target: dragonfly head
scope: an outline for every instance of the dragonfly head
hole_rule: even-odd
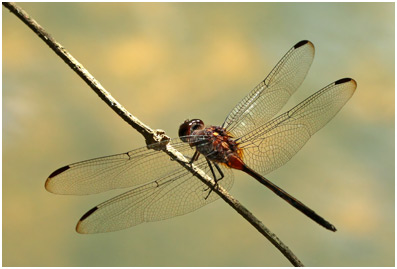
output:
[[[195,119],[191,120],[185,120],[184,123],[181,124],[179,128],[179,136],[183,142],[189,142],[186,136],[188,136],[192,135],[194,131],[204,129],[204,124],[202,120],[198,119]]]

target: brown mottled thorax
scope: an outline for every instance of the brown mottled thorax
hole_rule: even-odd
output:
[[[198,151],[202,154],[206,156],[209,160],[225,164],[231,167],[235,168],[231,162],[235,162],[236,158],[241,160],[242,154],[242,150],[238,148],[238,143],[234,141],[231,135],[223,128],[219,126],[211,126],[204,129],[195,131],[194,130],[193,135],[200,137],[204,140],[208,141],[208,143],[199,143],[196,146]]]

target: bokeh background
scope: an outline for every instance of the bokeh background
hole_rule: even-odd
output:
[[[316,57],[306,80],[284,109],[289,108],[329,83],[344,77],[357,79],[358,88],[354,96],[334,119],[313,137],[305,147],[288,163],[267,177],[304,202],[338,227],[337,233],[330,232],[317,225],[249,177],[237,172],[231,194],[238,199],[284,241],[306,266],[394,266],[395,259],[394,156],[394,3],[49,3],[20,3],[22,7],[77,58],[129,111],[151,127],[165,130],[169,136],[176,137],[179,123],[188,118],[200,118],[210,124],[220,124],[234,105],[262,80],[289,48],[302,39],[310,39],[316,47]],[[3,7],[3,82],[2,86],[3,108],[3,266],[290,266],[289,262],[271,244],[224,202],[220,200],[190,214],[165,221],[144,224],[118,232],[94,235],[80,235],[73,230],[78,219],[91,207],[121,192],[117,191],[91,196],[62,196],[49,193],[44,189],[45,178],[56,169],[73,162],[127,151],[144,145],[144,139],[105,105],[75,73],[20,21]]]

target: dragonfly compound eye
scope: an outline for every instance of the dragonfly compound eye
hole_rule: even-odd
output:
[[[204,124],[202,120],[198,119],[195,119],[191,120],[186,120],[180,125],[178,134],[182,141],[187,142],[187,137],[185,136],[189,136],[191,135],[193,131],[202,129],[204,128]]]

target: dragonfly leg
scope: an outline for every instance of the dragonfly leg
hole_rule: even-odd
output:
[[[218,179],[216,179],[214,178],[216,182],[216,183],[222,179],[224,178],[224,174],[217,163],[214,163],[214,165],[217,169],[221,177]]]
[[[200,154],[197,150],[196,150],[189,163],[190,164],[191,164],[195,161],[197,161]]]
[[[189,162],[187,163],[190,165],[192,165],[194,161],[197,161],[200,155],[200,153],[196,150],[193,156],[192,156]],[[191,157],[185,156],[184,157],[188,159],[189,158]],[[195,172],[193,175],[194,175],[197,173]]]
[[[209,187],[205,189],[204,190],[204,191],[208,191],[209,188],[210,190],[205,199],[207,199],[213,190],[214,188],[218,186],[218,181],[224,178],[224,174],[217,163],[213,163],[211,161],[207,158],[206,157],[207,162],[214,180],[215,181],[215,185],[214,187],[210,189]],[[196,150],[189,163],[190,164],[191,164],[195,161],[197,161],[200,155],[200,153]],[[212,165],[213,164],[215,164],[214,165],[218,172],[220,176],[220,177],[218,180]]]
[[[213,163],[215,167],[220,175],[220,177],[218,180],[215,174],[214,170],[212,166],[212,164],[207,158],[207,162],[209,166],[215,182],[215,184],[213,188],[207,188],[203,190],[206,191],[209,189],[211,190],[209,191],[208,195],[204,198],[207,199],[213,190],[213,189],[218,187],[218,182],[222,179],[224,178],[224,174],[217,163]]]

